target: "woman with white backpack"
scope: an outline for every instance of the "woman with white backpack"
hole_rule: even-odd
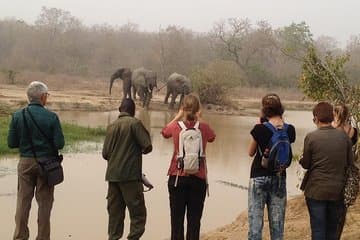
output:
[[[184,240],[184,219],[186,211],[187,223],[187,227],[186,240],[198,240],[200,237],[200,223],[202,215],[207,187],[207,173],[205,151],[207,142],[213,142],[215,139],[215,133],[206,123],[200,120],[200,101],[195,95],[189,94],[184,97],[177,115],[162,129],[161,133],[164,138],[172,138],[174,144],[174,148],[168,172],[169,177],[168,182],[168,187],[170,204],[171,226],[171,240]]]

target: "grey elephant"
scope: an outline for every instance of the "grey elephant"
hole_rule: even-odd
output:
[[[180,94],[180,103],[181,103],[185,95],[189,94],[191,92],[192,88],[190,79],[183,75],[173,72],[168,78],[166,83],[167,89],[166,95],[164,101],[165,105],[166,103],[167,105],[169,96],[171,95],[171,100],[169,106],[170,109],[173,109],[174,107],[177,96]]]
[[[157,76],[156,72],[141,67],[134,70],[133,69],[132,76],[132,80],[131,80],[133,91],[133,96],[135,100],[136,98],[136,93],[140,98],[140,99],[143,103],[143,107],[148,108],[149,106],[150,100],[152,97],[152,92],[154,88],[157,88]]]
[[[110,82],[109,94],[111,95],[111,90],[115,79],[119,78],[123,80],[123,98],[129,97],[130,99],[131,97],[131,85],[132,73],[130,68],[119,68],[118,70],[111,75]]]

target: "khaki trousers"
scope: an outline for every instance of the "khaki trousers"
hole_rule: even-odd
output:
[[[146,210],[143,191],[143,187],[142,182],[136,181],[132,181],[128,182],[108,182],[108,194],[107,198],[108,202],[108,206],[107,206],[109,217],[108,232],[109,240],[117,240],[121,238],[123,234],[124,228],[125,211],[126,207],[128,208],[130,217],[130,232],[127,238],[130,240],[138,240],[143,234],[145,230],[146,216]]]
[[[38,204],[38,231],[36,240],[50,240],[50,216],[54,198],[54,187],[49,187],[44,179],[40,174],[40,168],[34,158],[25,158],[21,157],[18,166],[18,180],[17,205],[15,219],[16,226],[13,239],[16,240],[28,240],[29,238],[28,219],[32,201],[35,191],[35,197]]]

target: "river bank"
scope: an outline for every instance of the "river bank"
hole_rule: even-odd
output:
[[[90,88],[85,86],[81,87],[77,86],[65,88],[53,87],[49,83],[49,89],[50,97],[47,104],[48,108],[54,111],[112,111],[117,109],[121,100],[120,92],[114,91],[111,97],[107,91],[106,84],[102,82],[97,82]],[[260,99],[256,96],[260,94],[254,89],[249,89],[247,93],[236,94],[232,93],[228,105],[204,104],[202,111],[213,114],[236,115],[244,116],[253,115],[257,115],[260,107]],[[0,84],[0,105],[2,104],[15,109],[26,105],[27,101],[25,90],[27,85],[20,85]],[[309,101],[290,100],[284,99],[283,104],[290,110],[309,110],[313,107],[313,102]],[[163,103],[164,96],[164,92],[155,92],[150,104],[149,109],[159,111],[169,111],[168,105]],[[136,101],[138,109],[142,108],[141,103]],[[255,92],[252,95],[251,91]]]
[[[120,93],[115,93],[111,96],[108,95],[105,82],[96,82],[90,87],[86,85],[61,87],[50,83],[49,88],[50,95],[47,106],[54,111],[94,111],[98,112],[113,111],[117,109],[119,105],[121,97]],[[307,214],[307,210],[302,197],[296,197],[288,201],[286,228],[286,234],[285,239],[309,239],[309,219]],[[208,105],[203,106],[204,112],[212,114],[250,116],[255,116],[259,114],[260,101],[260,97],[263,93],[254,93],[249,91],[247,95],[243,94],[237,95],[242,97],[233,97],[230,106]],[[239,211],[239,215],[233,223],[219,228],[209,232],[203,235],[202,239],[208,240],[223,239],[247,239],[247,214]],[[13,109],[25,106],[27,102],[25,91],[26,84],[20,85],[16,85],[0,84],[0,101],[6,108]],[[287,110],[288,109],[309,110],[313,106],[313,102],[308,102],[291,99],[285,99],[283,102]],[[360,220],[360,208],[357,204],[349,215],[351,218],[346,227],[344,235],[357,231],[357,225],[353,227],[352,223]],[[168,111],[167,105],[163,104],[163,99],[164,95],[160,92],[155,94],[150,105],[150,110],[163,111]],[[264,233],[268,234],[267,220],[265,226]],[[142,108],[138,102],[138,108]],[[217,168],[224,165],[221,163]],[[358,239],[356,238],[345,238],[348,239]],[[232,218],[226,221],[230,222]],[[219,131],[219,139],[221,138]]]
[[[288,200],[287,204],[285,226],[285,232],[284,239],[298,240],[311,239],[310,222],[306,204],[303,196],[301,195]],[[201,240],[228,240],[247,239],[248,225],[247,212],[245,211],[238,216],[231,224],[221,227],[213,231],[207,233],[202,236]],[[353,240],[360,239],[360,200],[358,199],[355,204],[349,208],[343,234],[341,240]],[[264,219],[263,240],[269,240],[269,230],[267,214],[266,213]]]

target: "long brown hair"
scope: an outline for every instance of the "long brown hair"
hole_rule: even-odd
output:
[[[337,118],[337,120],[336,124],[339,125],[336,127],[342,127],[347,123],[349,122],[350,118],[350,114],[349,110],[347,106],[342,104],[338,104],[340,105],[336,105],[334,109],[334,114]]]
[[[198,97],[192,94],[189,94],[185,96],[182,102],[182,106],[185,118],[189,121],[193,121],[197,119],[196,113],[198,113],[200,109],[200,101]]]

